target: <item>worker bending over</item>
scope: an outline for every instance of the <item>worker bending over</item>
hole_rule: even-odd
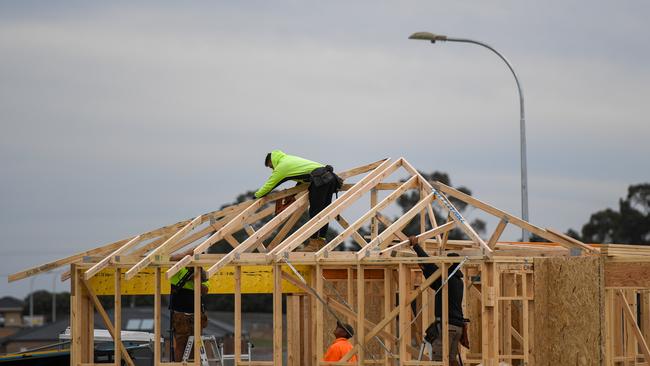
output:
[[[270,192],[279,185],[288,180],[292,180],[301,183],[310,183],[308,190],[309,192],[309,215],[311,219],[331,203],[333,194],[337,192],[341,185],[341,180],[333,171],[332,166],[312,161],[296,156],[289,155],[279,150],[274,150],[270,153],[268,153],[265,159],[265,166],[273,170],[270,176],[261,188],[255,192],[255,197],[259,198],[264,196]],[[312,238],[318,240],[318,246],[322,246],[324,243],[329,224],[325,224]]]
[[[335,339],[328,349],[324,356],[323,361],[341,361],[347,353],[351,351],[353,347],[349,340],[354,334],[354,329],[349,324],[337,322],[337,325],[333,332]],[[357,356],[355,355],[350,358],[349,362],[352,363],[357,361]]]
[[[466,320],[463,315],[462,305],[464,289],[463,275],[459,268],[448,281],[448,297],[449,331],[448,335],[449,343],[449,365],[454,366],[459,365],[458,358],[459,357],[458,346],[459,342],[468,348],[466,329]],[[432,325],[427,329],[427,337],[424,337],[432,344],[433,352],[433,361],[442,361],[442,339],[441,335],[442,303],[442,289],[435,295],[435,313],[436,319]],[[435,263],[421,263],[420,266],[425,277],[428,278],[439,269]],[[412,235],[409,239],[410,244],[419,257],[428,257],[428,254],[421,248],[416,237]],[[442,283],[442,279],[438,278],[429,286],[435,291],[441,288]],[[456,263],[449,266],[449,273],[451,273],[458,267]],[[459,256],[455,253],[449,253],[449,256]]]

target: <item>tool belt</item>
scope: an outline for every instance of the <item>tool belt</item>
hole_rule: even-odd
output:
[[[310,181],[313,186],[318,188],[319,187],[334,183],[335,181],[337,192],[342,186],[343,180],[335,174],[331,165],[327,165],[324,167],[320,167],[313,170],[310,174]]]
[[[429,326],[425,331],[424,339],[429,343],[433,343],[441,334],[441,322],[440,318],[436,318]],[[469,319],[463,319],[462,333],[459,342],[464,347],[469,349],[468,328]]]
[[[173,312],[173,328],[175,333],[179,335],[186,334],[192,334],[194,325],[194,314],[190,313],[178,312]],[[207,327],[208,319],[206,314],[203,310],[200,317],[201,325],[201,329]]]

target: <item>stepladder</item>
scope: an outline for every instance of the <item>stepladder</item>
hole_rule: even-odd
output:
[[[223,354],[214,336],[202,336],[198,342],[201,366],[207,366],[216,365],[223,366],[224,364]],[[190,336],[185,348],[182,359],[183,362],[188,362],[190,358],[194,344],[194,336]],[[209,346],[210,354],[209,356],[205,346]]]

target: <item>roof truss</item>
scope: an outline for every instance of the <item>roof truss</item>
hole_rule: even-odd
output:
[[[315,261],[330,258],[333,250],[347,240],[353,240],[362,248],[355,253],[346,252],[346,260],[359,262],[384,256],[405,246],[408,238],[402,231],[406,225],[419,215],[420,219],[420,231],[417,237],[420,242],[433,240],[441,251],[446,248],[449,231],[458,228],[469,238],[468,246],[487,258],[491,257],[498,248],[496,244],[507,225],[515,225],[566,248],[591,253],[596,249],[551,229],[543,229],[439,182],[428,182],[403,157],[395,160],[385,159],[338,173],[345,181],[341,195],[322,211],[290,234],[308,207],[308,193],[305,184],[272,193],[259,199],[250,200],[105,245],[16,273],[8,277],[11,282],[83,260],[87,255],[100,257],[84,274],[86,281],[105,268],[119,261],[120,256],[140,258],[125,273],[126,280],[131,279],[144,269],[178,251],[188,247],[193,248],[192,255],[187,255],[166,271],[169,278],[181,269],[200,260],[202,265],[206,264],[204,252],[222,239],[233,247],[228,254],[210,257],[207,273],[212,276],[225,266],[238,261],[244,255],[256,255],[269,264],[282,261],[325,225],[335,221],[344,229],[317,252],[309,253]],[[447,197],[450,196],[496,217],[500,220],[487,242],[481,238]],[[382,211],[394,204],[402,195],[412,191],[419,192],[419,199],[410,209],[392,221]],[[370,197],[370,208],[350,223],[344,217],[364,197]],[[280,213],[274,216],[273,202],[295,194],[296,200]],[[432,205],[437,205],[447,216],[446,223],[437,223]],[[408,177],[397,182],[387,180],[398,172]],[[367,227],[371,229],[369,237],[362,236],[358,231]],[[233,235],[239,232],[245,233],[245,239],[240,243]],[[382,199],[378,200],[380,190],[389,193]],[[359,178],[355,183],[346,183],[353,178]]]

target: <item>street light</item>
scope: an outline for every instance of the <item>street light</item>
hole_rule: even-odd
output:
[[[514,69],[509,61],[499,52],[487,44],[477,41],[469,39],[447,37],[446,35],[440,35],[427,32],[418,32],[411,35],[408,39],[421,40],[426,40],[432,43],[439,41],[470,43],[482,46],[492,51],[500,57],[506,64],[512,73],[515,79],[519,94],[520,116],[520,149],[521,171],[521,193],[522,219],[528,222],[528,202],[526,146],[525,125],[524,100],[521,84]],[[530,235],[526,230],[522,229],[522,240],[525,242],[529,241]]]

